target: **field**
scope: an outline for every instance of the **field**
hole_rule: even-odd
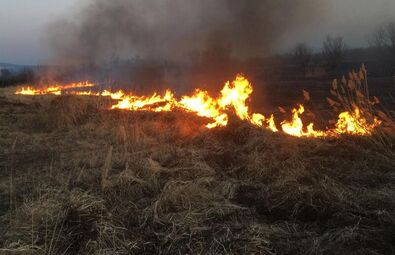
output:
[[[339,138],[298,138],[257,128],[235,119],[227,127],[210,130],[204,128],[205,119],[183,112],[158,113],[114,111],[105,110],[106,101],[68,96],[15,97],[2,90],[0,101],[0,243],[1,254],[395,254],[395,157],[392,137],[383,143],[379,134],[363,137],[343,135]]]

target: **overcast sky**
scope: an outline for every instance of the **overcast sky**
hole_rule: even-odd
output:
[[[343,36],[347,44],[352,47],[366,46],[369,34],[380,25],[393,21],[395,22],[395,0],[317,0],[322,2],[326,1],[331,3],[326,7],[328,8],[320,21],[313,24],[308,24],[301,30],[295,31],[287,36],[291,42],[283,46],[287,47],[296,41],[308,42],[316,48],[321,47],[322,41],[325,36],[329,34],[340,36]]]
[[[38,64],[44,62],[50,55],[49,48],[44,39],[47,31],[47,26],[58,19],[76,12],[85,0],[0,0],[0,62],[5,62],[21,64]],[[395,20],[395,0],[316,0],[331,2],[327,10],[320,21],[314,24],[308,24],[300,30],[291,32],[284,36],[283,45],[279,45],[279,50],[285,50],[297,42],[307,42],[316,49],[319,49],[322,40],[326,34],[330,34],[344,36],[346,43],[350,46],[362,46],[366,45],[367,37],[372,30],[379,25],[390,20]]]
[[[37,64],[48,58],[48,48],[44,39],[48,25],[61,17],[71,11],[75,11],[79,4],[83,0],[0,0],[0,62],[4,62],[22,64]]]

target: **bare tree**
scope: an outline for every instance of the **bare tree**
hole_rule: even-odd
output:
[[[7,70],[9,69],[3,68],[5,69],[0,69],[0,77],[3,78],[9,78],[11,75],[11,71]]]
[[[342,37],[335,37],[327,36],[323,43],[323,46],[322,53],[325,63],[327,70],[332,72],[337,70],[344,58],[345,52],[346,47]]]
[[[381,25],[374,30],[369,39],[369,45],[371,46],[378,61],[377,64],[380,68],[377,71],[379,75],[385,75],[391,73],[391,55],[389,51],[390,50],[388,36],[388,26]]]
[[[369,38],[369,43],[372,47],[379,48],[385,48],[395,55],[395,22],[391,22],[384,26],[380,26],[375,30],[373,32],[370,39]]]
[[[386,32],[387,40],[389,45],[388,45],[393,55],[392,57],[395,57],[395,22],[390,22],[387,26]]]
[[[307,44],[303,43],[298,43],[292,50],[292,60],[294,64],[295,64],[299,71],[303,73],[305,76],[307,72],[312,60],[312,50]]]
[[[374,30],[371,36],[368,41],[371,47],[373,47],[377,49],[381,49],[387,46],[387,33],[386,29],[382,26],[380,26],[375,30]]]
[[[376,51],[375,53],[378,59],[379,63],[381,67],[381,72],[386,75],[389,74],[394,75],[395,57],[395,22],[391,22],[386,25],[380,26],[374,30],[370,38],[369,39],[369,43],[372,48]]]

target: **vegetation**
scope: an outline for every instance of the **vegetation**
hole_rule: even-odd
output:
[[[395,22],[391,22],[384,26],[379,26],[373,33],[369,42],[370,42],[371,46],[388,51],[394,58],[395,54]]]
[[[305,44],[304,43],[300,43],[296,45],[292,51],[292,60],[294,63],[298,68],[298,73],[300,73],[304,75],[305,76],[311,63],[313,56],[313,52],[311,48]]]
[[[393,128],[393,112],[382,113],[388,120],[385,126],[371,137],[359,137],[343,136],[339,139],[300,139],[255,128],[245,123],[234,120],[229,127],[212,130],[201,128],[205,120],[182,112],[158,113],[105,111],[106,99],[66,97],[14,97],[4,89],[0,102],[0,242],[1,252],[7,254],[395,254],[395,191],[394,174],[395,162]],[[334,107],[348,108],[355,104],[368,113],[372,100],[367,93],[367,83],[361,83],[357,72],[332,87]]]
[[[323,43],[323,46],[322,53],[325,63],[327,70],[328,71],[332,72],[337,71],[337,69],[340,65],[344,57],[345,51],[345,44],[342,37],[335,37],[327,36],[327,37]]]
[[[32,82],[35,80],[34,73],[33,71],[29,69],[25,69],[17,73],[12,73],[10,70],[6,69],[0,69],[0,87],[12,86],[14,85]]]
[[[373,32],[369,40],[369,44],[374,50],[376,55],[379,60],[381,67],[382,72],[385,74],[395,75],[395,22],[389,22],[388,24],[380,26]]]

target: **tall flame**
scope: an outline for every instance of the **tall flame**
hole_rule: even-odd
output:
[[[56,95],[69,94],[85,96],[109,97],[116,102],[111,107],[111,109],[117,109],[135,111],[148,111],[159,112],[170,111],[178,109],[194,113],[199,116],[207,118],[211,120],[205,127],[209,128],[222,127],[228,125],[230,111],[240,119],[246,121],[255,126],[267,129],[273,132],[279,132],[273,114],[267,117],[260,113],[251,112],[248,106],[248,101],[253,92],[253,88],[250,82],[242,75],[238,75],[234,81],[226,83],[217,98],[213,97],[206,91],[197,89],[191,96],[183,96],[178,100],[172,91],[168,90],[162,95],[155,93],[150,96],[139,96],[120,90],[113,92],[106,90],[100,92],[86,91],[81,91],[81,88],[95,87],[95,84],[88,82],[74,83],[63,85],[55,85],[42,88],[34,88],[30,86],[18,89],[14,94],[23,95],[39,95],[52,94]],[[381,121],[376,118],[369,122],[361,113],[359,108],[355,107],[351,113],[347,111],[340,113],[335,128],[322,131],[313,129],[315,124],[311,123],[306,126],[302,121],[301,116],[305,110],[304,105],[298,105],[298,107],[292,110],[292,119],[281,122],[281,130],[286,134],[297,137],[320,137],[337,136],[342,134],[363,135],[370,135],[376,127],[380,125]]]
[[[236,115],[242,120],[249,120],[250,118],[248,106],[246,104],[246,100],[249,98],[253,91],[252,86],[246,78],[240,75],[238,75],[235,80],[231,83],[227,82],[221,92],[221,96],[218,100],[218,103],[221,109],[225,109],[229,107],[233,107]]]

